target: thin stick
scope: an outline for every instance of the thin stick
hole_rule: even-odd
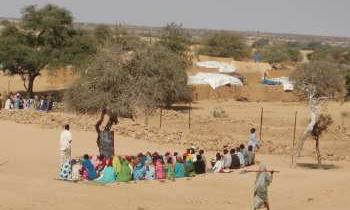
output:
[[[0,163],[0,166],[4,165],[9,162],[7,161],[3,161],[5,162]]]
[[[190,130],[191,126],[191,103],[189,103],[189,110],[188,114],[189,112],[188,119],[188,126]]]
[[[298,112],[296,110],[295,114],[294,125],[293,134],[292,149],[292,167],[294,164],[294,160],[293,156],[295,148],[295,143],[296,131],[297,115]]]
[[[281,171],[277,170],[242,170],[241,173],[252,173],[250,172],[254,173],[265,172],[275,173],[279,173]]]
[[[259,136],[260,142],[262,139],[262,133],[263,119],[263,113],[264,111],[262,106],[261,111],[260,126],[260,132]]]
[[[161,106],[160,111],[160,129],[162,126],[162,112],[163,110]]]

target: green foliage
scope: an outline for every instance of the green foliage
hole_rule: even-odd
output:
[[[146,104],[142,104],[148,107],[161,106],[170,107],[174,102],[187,101],[191,100],[191,93],[189,88],[187,85],[187,77],[186,68],[187,66],[182,57],[165,47],[155,45],[136,52],[130,64],[131,70],[135,75],[141,88],[147,91],[143,95],[144,99],[140,99]]]
[[[111,26],[100,24],[102,25],[99,25],[94,29],[93,34],[95,39],[99,45],[104,45],[107,41],[111,40],[113,36],[113,32],[110,27]]]
[[[341,66],[336,64],[324,61],[312,61],[312,62],[298,66],[297,70],[294,71],[291,77],[294,82],[297,89],[304,93],[305,97],[308,97],[311,91],[317,97],[342,98],[345,96],[346,90],[344,75],[344,71]]]
[[[172,23],[168,24],[163,28],[161,36],[159,41],[160,42],[156,43],[166,48],[180,56],[181,56],[186,63],[186,65],[191,65],[192,63],[192,57],[190,53],[190,49],[189,46],[191,43],[191,37],[187,34],[182,26],[175,23]]]
[[[307,43],[305,47],[304,48],[304,49],[311,50],[317,50],[321,49],[325,47],[322,42],[317,41],[313,41],[308,43]]]
[[[255,48],[262,48],[267,46],[271,44],[270,43],[269,39],[261,38],[263,39],[259,39],[252,44],[252,47]]]
[[[309,60],[317,61],[318,60],[325,60],[336,63],[341,64],[345,64],[350,65],[350,48],[337,47],[333,47],[327,46],[329,47],[323,47],[318,49],[313,53],[309,55]]]
[[[244,41],[240,35],[233,33],[224,32],[220,32],[211,35],[203,41],[201,49],[199,51],[200,54],[212,56],[223,57],[231,57],[235,59],[236,60],[241,60],[245,58],[249,58],[251,55],[251,50],[244,42]]]
[[[126,56],[127,53],[121,54],[115,54],[112,47],[100,50],[87,69],[81,76],[67,93],[66,98],[70,106],[76,110],[83,112],[97,112],[103,109],[107,109],[108,115],[115,117],[115,116],[131,118],[136,115],[138,110],[147,110],[149,111],[158,106],[168,106],[180,100],[190,99],[190,92],[187,86],[187,77],[184,63],[181,57],[168,49],[158,45],[153,46],[145,46],[144,48],[134,51],[131,56]]]
[[[130,51],[143,47],[144,44],[138,36],[128,33],[127,29],[122,25],[118,24],[114,26],[102,25],[100,25],[95,28],[93,32],[95,40],[96,40],[100,48],[107,48],[111,46],[114,47],[113,52],[116,53],[121,53],[126,51]]]
[[[291,47],[287,47],[289,46],[285,44],[275,44],[277,45],[269,46],[265,47],[261,49],[258,49],[258,53],[262,56],[262,61],[267,62],[273,64],[273,63],[292,62],[296,62],[301,61],[302,57],[298,48]]]
[[[74,29],[72,21],[73,19],[71,15],[67,10],[52,5],[48,5],[39,9],[35,6],[30,6],[25,8],[22,13],[21,23],[17,25],[10,23],[5,23],[4,28],[0,35],[0,60],[4,71],[13,75],[17,74],[21,76],[28,94],[32,97],[33,91],[34,80],[44,68],[52,69],[58,67],[64,67],[68,65],[79,65],[88,56],[94,53],[95,49],[86,33]]]

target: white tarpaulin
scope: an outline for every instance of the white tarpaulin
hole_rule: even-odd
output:
[[[236,71],[236,68],[231,64],[222,62],[214,61],[205,61],[203,62],[197,62],[196,65],[200,67],[209,68],[214,68],[219,70],[219,72],[224,73],[231,73]]]
[[[284,91],[293,91],[294,89],[294,84],[290,81],[288,77],[282,77],[278,78],[273,78],[269,80],[271,80],[279,83],[282,84]]]
[[[213,73],[204,73],[200,72],[193,76],[189,76],[188,83],[190,85],[194,85],[205,84],[209,85],[214,89],[215,89],[221,86],[230,85],[235,86],[233,85],[241,86],[243,85],[241,81],[238,78],[231,76],[223,74]]]

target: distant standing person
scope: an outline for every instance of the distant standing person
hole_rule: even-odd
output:
[[[259,140],[257,139],[256,134],[256,130],[255,128],[251,128],[250,130],[250,134],[248,143],[248,147],[249,145],[253,146],[254,151],[258,150],[260,146]]]
[[[64,130],[61,132],[60,139],[60,167],[61,169],[61,165],[67,160],[70,160],[71,158],[71,148],[72,136],[70,131],[70,127],[69,124],[67,124],[64,126]]]

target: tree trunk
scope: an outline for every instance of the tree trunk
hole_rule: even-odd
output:
[[[315,139],[316,143],[315,141],[316,145],[316,153],[318,164],[318,168],[321,168],[322,162],[320,150],[319,145],[319,136],[316,136]]]
[[[28,97],[33,98],[33,89],[35,78],[39,75],[35,74],[32,74],[34,75],[29,75],[28,82],[28,84],[26,88]]]
[[[114,131],[107,131],[103,130],[105,131],[101,131],[99,135],[100,141],[100,145],[99,150],[100,155],[102,155],[107,158],[111,158],[113,157],[115,153],[114,146]]]
[[[114,149],[114,131],[111,131],[113,124],[116,124],[118,121],[118,117],[115,115],[110,115],[108,122],[103,130],[102,131],[100,127],[103,121],[106,114],[107,114],[107,110],[104,108],[101,113],[100,119],[96,123],[95,127],[97,134],[97,145],[99,152],[99,154],[104,156],[108,158],[112,158],[114,154],[115,150]]]
[[[96,143],[100,154],[101,154],[101,131],[100,127],[104,119],[104,117],[106,114],[106,110],[107,109],[103,108],[99,119],[96,123],[95,125],[95,129],[97,134],[97,139]]]
[[[318,109],[319,108],[316,99],[310,98],[309,102],[310,116],[310,121],[301,138],[297,145],[296,149],[297,150],[293,151],[292,161],[293,163],[292,167],[295,167],[296,165],[296,159],[301,156],[301,153],[303,149],[304,144],[308,137],[312,135],[312,131],[316,123],[319,116]]]

